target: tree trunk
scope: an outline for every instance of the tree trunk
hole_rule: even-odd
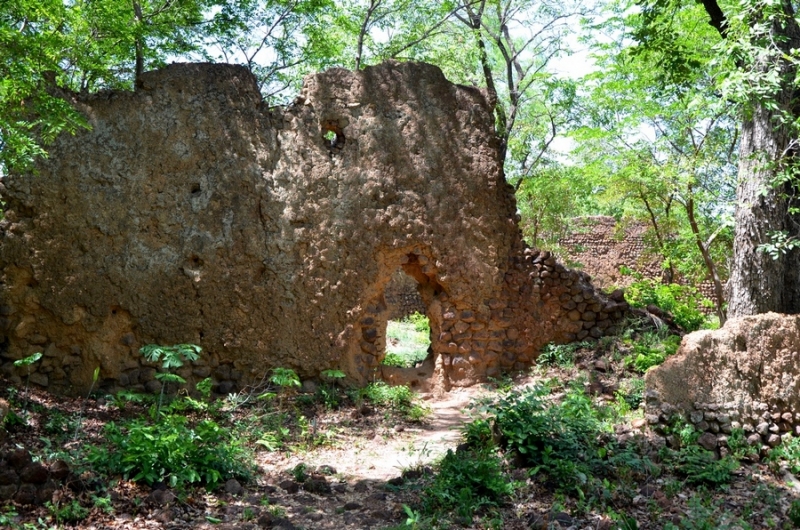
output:
[[[797,249],[778,252],[774,258],[758,246],[771,243],[773,234],[783,232],[790,238],[800,237],[800,216],[793,214],[790,201],[796,193],[795,174],[788,184],[776,185],[781,173],[796,166],[797,128],[795,122],[800,114],[794,90],[797,70],[792,54],[800,47],[800,30],[791,1],[783,0],[778,4],[769,4],[749,12],[751,28],[756,28],[768,21],[768,34],[763,34],[763,27],[749,36],[754,48],[762,47],[755,64],[740,64],[757,83],[759,77],[777,77],[780,81],[775,93],[765,95],[756,91],[744,112],[740,149],[734,241],[734,260],[731,272],[728,318],[769,312],[800,313],[800,253]],[[728,37],[728,23],[716,0],[701,0],[713,24],[724,38]],[[779,12],[770,12],[776,6]]]
[[[782,173],[796,170],[797,126],[793,122],[799,117],[794,86],[797,70],[794,60],[784,58],[800,45],[800,28],[794,18],[793,8],[784,1],[783,8],[786,18],[780,21],[773,19],[771,26],[772,39],[780,48],[782,57],[778,58],[774,54],[753,67],[756,73],[778,74],[781,83],[777,92],[770,97],[756,96],[748,109],[742,128],[735,222],[734,259],[730,281],[729,318],[769,312],[800,313],[800,280],[800,254],[797,249],[784,250],[772,255],[757,247],[771,242],[773,233],[782,232],[795,239],[800,233],[797,214],[792,213],[797,175],[793,175],[787,183],[780,185]]]
[[[689,186],[688,191],[689,200],[685,203],[685,208],[690,224],[691,229],[709,275],[714,285],[715,307],[720,325],[724,325],[726,318],[726,313],[724,308],[725,300],[724,290],[719,275],[716,265],[713,260],[709,251],[710,244],[713,239],[713,235],[708,242],[704,242],[700,232],[699,226],[696,220],[692,186]]]
[[[796,249],[778,254],[776,259],[757,247],[771,241],[770,235],[777,231],[786,231],[791,235],[798,235],[797,228],[788,209],[785,187],[774,188],[773,183],[778,170],[773,166],[782,160],[787,163],[784,152],[790,139],[785,127],[777,125],[775,113],[757,102],[750,118],[743,122],[740,149],[739,182],[737,188],[737,205],[735,218],[734,259],[730,281],[730,297],[728,317],[736,317],[772,311],[786,313],[798,313],[797,277],[800,266]]]
[[[137,35],[135,38],[135,74],[134,76],[135,84],[138,88],[144,68],[143,45],[141,36]],[[141,26],[144,22],[141,6],[137,0],[133,0],[132,4],[133,4],[135,23],[137,26]],[[139,29],[140,33],[142,31],[140,27]]]

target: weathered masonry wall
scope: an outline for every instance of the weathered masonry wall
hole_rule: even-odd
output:
[[[2,193],[8,207],[2,225],[0,311],[2,371],[13,379],[22,376],[12,361],[43,350],[30,381],[58,392],[79,393],[88,390],[94,369],[100,366],[100,390],[157,388],[156,367],[143,362],[137,350],[144,344],[197,343],[205,349],[201,360],[179,370],[190,382],[211,376],[221,394],[261,381],[272,366],[291,367],[307,378],[331,368],[344,370],[352,382],[400,377],[381,368],[388,311],[384,290],[398,267],[415,280],[432,327],[432,355],[417,372],[402,377],[419,377],[443,388],[469,384],[504,370],[527,367],[543,343],[601,336],[627,307],[595,293],[585,274],[563,268],[552,256],[525,248],[518,229],[514,196],[503,175],[490,109],[480,90],[453,85],[432,65],[392,62],[355,73],[337,69],[309,77],[292,107],[271,110],[263,105],[254,80],[246,69],[229,65],[183,64],[146,74],[136,92],[110,92],[74,100],[93,128],[58,139],[34,173],[9,175]]]
[[[666,428],[678,420],[689,422],[702,433],[699,442],[708,449],[727,450],[728,436],[736,429],[742,429],[749,444],[762,449],[763,455],[769,447],[775,447],[790,436],[800,436],[800,369],[800,316],[768,313],[729,320],[720,330],[700,331],[685,336],[678,352],[661,365],[648,371],[646,375],[646,418],[655,431],[664,434],[669,444],[678,444],[675,435]]]
[[[662,266],[663,258],[649,250],[653,246],[646,243],[646,239],[649,228],[646,223],[638,222],[619,223],[611,216],[589,216],[575,219],[575,229],[559,241],[567,254],[567,260],[591,275],[593,283],[596,287],[606,289],[629,286],[635,280],[634,276],[621,274],[620,269],[624,266],[648,279],[664,280],[665,272]],[[714,301],[716,298],[713,281],[708,280],[695,285],[704,298]],[[701,309],[709,314],[715,312],[711,307]],[[677,282],[685,281],[678,277]]]
[[[398,269],[392,276],[385,290],[385,298],[386,302],[389,307],[389,319],[394,320],[400,320],[416,312],[424,314],[427,309],[418,291],[418,284],[414,279],[403,272],[402,269]]]

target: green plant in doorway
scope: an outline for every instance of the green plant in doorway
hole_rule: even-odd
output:
[[[417,312],[399,321],[388,321],[386,329],[386,355],[382,364],[404,368],[412,367],[421,362],[428,356],[430,345],[430,323],[428,317]]]

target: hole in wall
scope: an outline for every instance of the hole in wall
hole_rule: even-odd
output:
[[[324,120],[321,124],[322,138],[325,146],[330,150],[339,150],[343,149],[346,141],[343,131],[345,124],[343,124],[338,120]]]

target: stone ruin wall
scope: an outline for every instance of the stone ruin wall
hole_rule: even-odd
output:
[[[791,436],[800,436],[800,316],[767,313],[728,320],[723,328],[711,331],[699,331],[685,336],[678,352],[660,365],[649,370],[645,377],[646,388],[645,403],[646,419],[655,432],[663,435],[667,444],[674,447],[680,443],[671,427],[676,421],[690,423],[701,435],[698,441],[704,448],[726,453],[729,435],[736,429],[742,429],[748,444],[760,450],[761,457]]]
[[[646,223],[634,222],[619,223],[611,216],[589,216],[575,219],[575,228],[558,242],[565,249],[569,263],[579,267],[590,275],[595,286],[604,289],[629,286],[634,280],[633,276],[620,274],[620,267],[625,266],[647,278],[659,280],[664,280],[664,272],[661,266],[663,258],[647,250],[653,247],[645,241],[649,227]],[[702,296],[714,302],[715,297],[713,281],[704,281],[695,286]],[[712,307],[704,307],[700,309],[709,314],[715,312]]]
[[[521,238],[512,188],[504,180],[490,108],[480,90],[449,84],[436,67],[414,63],[388,63],[355,73],[337,69],[309,77],[294,104],[282,110],[264,106],[251,73],[232,65],[179,64],[145,74],[136,92],[110,92],[84,97],[66,94],[88,119],[92,129],[60,137],[33,173],[11,173],[0,190],[7,205],[0,242],[0,315],[2,374],[19,384],[24,374],[12,361],[42,350],[44,359],[32,367],[31,382],[60,393],[81,394],[90,388],[95,367],[100,367],[99,391],[158,389],[157,366],[144,362],[138,352],[143,344],[197,343],[204,349],[201,359],[177,370],[191,384],[210,376],[221,395],[262,383],[272,367],[292,367],[304,378],[315,378],[324,369],[342,369],[354,385],[378,378],[446,389],[529,366],[543,344],[601,336],[628,307],[597,293],[585,273],[566,269],[548,253],[527,249]],[[406,370],[382,367],[388,309],[384,290],[398,267],[415,280],[432,327],[432,353],[420,368]]]
[[[393,275],[385,290],[385,299],[389,309],[389,320],[401,320],[415,313],[425,314],[426,308],[417,288],[418,284],[414,279],[403,272],[402,269],[398,269]]]
[[[662,279],[661,257],[647,252],[648,246],[644,240],[648,227],[641,223],[630,223],[620,224],[611,216],[591,216],[574,219],[574,228],[564,237],[559,240],[559,244],[566,252],[568,261],[575,264],[592,276],[593,283],[600,288],[625,287],[633,281],[633,276],[620,274],[620,268],[624,266],[649,278]]]

